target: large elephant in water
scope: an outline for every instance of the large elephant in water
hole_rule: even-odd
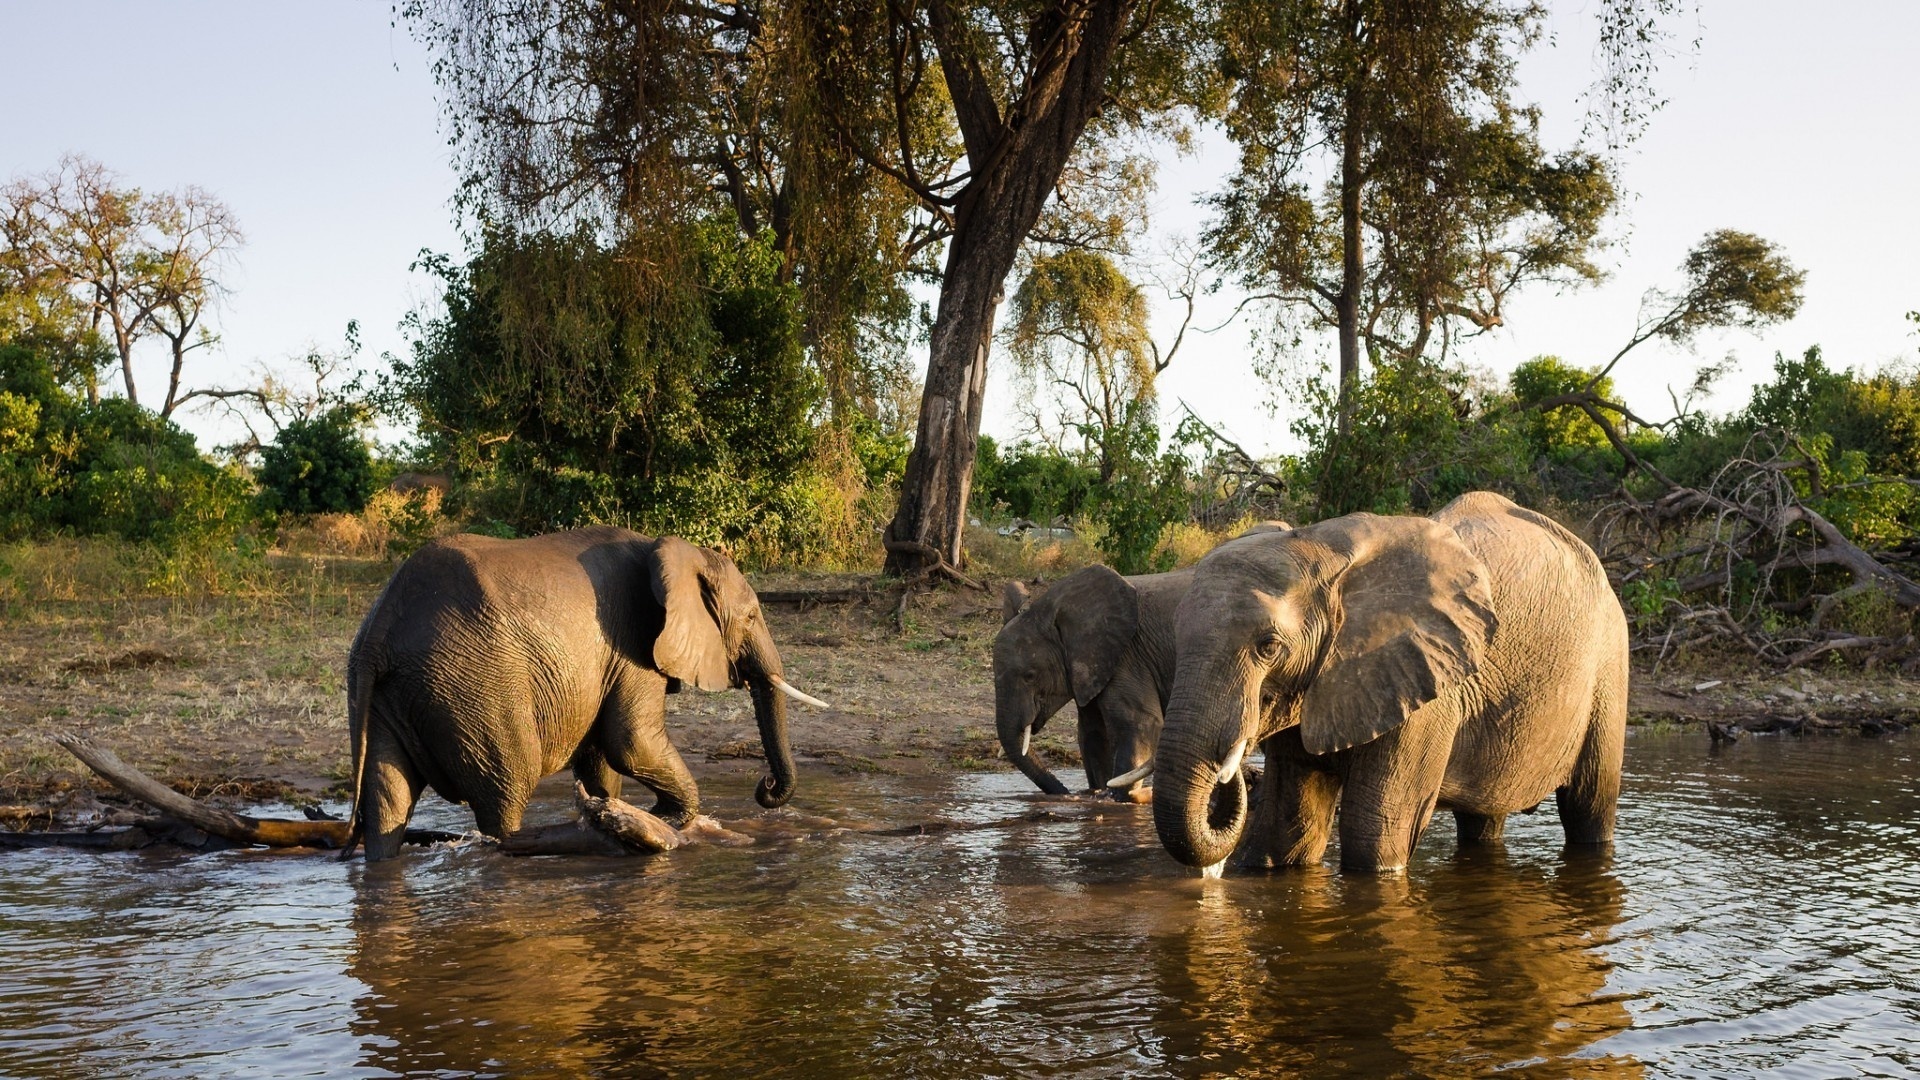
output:
[[[637,780],[657,795],[654,812],[679,825],[699,810],[697,785],[664,730],[665,694],[684,684],[708,690],[745,686],[751,692],[768,767],[755,796],[767,808],[785,804],[794,790],[794,767],[787,737],[784,692],[805,698],[784,682],[781,661],[753,591],[730,559],[677,538],[652,539],[622,529],[599,527],[510,541],[466,534],[428,544],[401,565],[363,622],[349,655],[348,688],[355,791],[349,851],[363,834],[369,860],[395,855],[416,799],[427,784],[449,801],[470,803],[480,831],[497,838],[517,830],[537,780],[567,765],[594,796],[617,795],[620,774]]]
[[[1452,809],[1463,842],[1497,839],[1508,813],[1531,808],[1552,793],[1569,843],[1600,844],[1612,839],[1623,746],[1628,673],[1626,624],[1600,563],[1585,543],[1551,520],[1484,491],[1463,496],[1429,519],[1358,514],[1224,544],[1202,559],[1177,615],[1176,671],[1157,758],[1153,804],[1157,833],[1176,860],[1215,872],[1239,845],[1242,865],[1273,866],[1319,861],[1328,843],[1337,800],[1343,868],[1374,871],[1401,869],[1436,808]],[[1263,745],[1268,766],[1251,829],[1239,761],[1254,742]]]

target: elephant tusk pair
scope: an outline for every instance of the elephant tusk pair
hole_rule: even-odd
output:
[[[1155,762],[1150,756],[1147,761],[1134,769],[1108,780],[1106,787],[1115,790],[1124,790],[1153,774]]]
[[[823,709],[832,709],[829,704],[800,691],[788,683],[778,675],[768,675],[769,680],[776,689],[801,702]]]

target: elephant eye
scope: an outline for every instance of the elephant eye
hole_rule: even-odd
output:
[[[1271,663],[1277,660],[1284,650],[1284,641],[1278,633],[1269,632],[1256,641],[1254,650],[1257,658],[1266,663]]]

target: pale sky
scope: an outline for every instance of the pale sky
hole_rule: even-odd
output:
[[[419,250],[460,251],[449,203],[454,184],[426,57],[383,3],[346,0],[306,5],[211,2],[155,4],[0,0],[8,107],[0,113],[0,177],[49,170],[64,151],[86,153],[150,190],[198,183],[233,207],[249,239],[228,279],[234,296],[216,320],[224,341],[196,374],[201,383],[240,381],[258,363],[282,366],[311,346],[337,347],[348,319],[361,321],[365,360],[406,347],[398,321],[433,292],[433,282],[407,270]],[[1920,37],[1920,5],[1902,0],[1857,0],[1817,5],[1776,0],[1700,0],[1698,53],[1686,51],[1689,24],[1659,83],[1669,103],[1623,162],[1623,182],[1632,193],[1610,231],[1621,242],[1603,257],[1609,283],[1564,295],[1525,293],[1509,304],[1508,326],[1470,345],[1469,361],[1502,374],[1533,354],[1553,353],[1581,365],[1604,361],[1630,333],[1643,290],[1673,283],[1683,253],[1708,230],[1736,227],[1776,241],[1807,274],[1806,303],[1797,319],[1761,334],[1706,339],[1693,354],[1648,345],[1626,360],[1615,379],[1632,405],[1653,419],[1669,413],[1665,385],[1685,386],[1698,365],[1733,351],[1740,363],[1712,400],[1720,408],[1739,404],[1779,350],[1795,353],[1817,342],[1835,365],[1872,367],[1920,355],[1906,312],[1920,307],[1920,142],[1914,134],[1920,103],[1911,50]],[[1247,326],[1190,341],[1161,384],[1167,413],[1181,397],[1255,451],[1289,448],[1290,406],[1269,414],[1270,392],[1250,373]],[[1593,79],[1590,0],[1555,0],[1555,47],[1542,46],[1523,64],[1521,96],[1543,106],[1545,144],[1556,149],[1577,138],[1582,112],[1576,96]],[[1231,147],[1207,137],[1198,156],[1163,164],[1153,240],[1197,231],[1203,218],[1191,201],[1231,168]],[[1012,433],[1007,372],[998,366],[988,392],[988,431]],[[143,370],[142,391],[157,396],[164,375],[154,355]],[[226,435],[210,417],[184,417],[198,434]],[[1201,321],[1231,309],[1226,296],[1213,299]]]

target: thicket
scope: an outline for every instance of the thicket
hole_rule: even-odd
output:
[[[459,510],[526,534],[593,523],[612,523],[729,547],[751,564],[837,565],[878,550],[872,535],[906,461],[905,436],[858,409],[832,410],[828,384],[807,348],[801,297],[768,233],[745,238],[729,225],[706,221],[665,243],[656,238],[606,243],[586,233],[491,231],[467,264],[432,256],[424,264],[445,282],[442,313],[416,319],[413,355],[398,361],[382,392],[383,405],[414,420],[418,455],[453,471]]]
[[[167,419],[122,398],[103,398],[92,403],[61,379],[57,344],[20,337],[0,345],[0,540],[60,533],[111,536],[167,548],[230,543],[248,520],[252,483],[235,469],[203,459],[192,436]]]

